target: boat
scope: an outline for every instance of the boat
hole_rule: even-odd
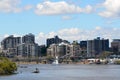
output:
[[[32,72],[35,73],[39,73],[40,72],[38,68],[37,67],[35,71]]]
[[[89,64],[94,64],[95,63],[95,59],[87,59]]]
[[[98,60],[97,59],[96,64],[101,64],[101,62],[102,61]]]

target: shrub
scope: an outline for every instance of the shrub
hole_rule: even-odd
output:
[[[17,69],[17,67],[15,63],[13,62],[12,62],[6,58],[0,58],[0,74],[2,75],[6,75],[13,74]]]

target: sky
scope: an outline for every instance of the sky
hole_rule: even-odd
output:
[[[10,35],[18,36],[22,36],[27,34],[29,33],[33,33],[35,36],[36,42],[41,45],[41,44],[45,44],[46,39],[49,38],[53,37],[57,34],[60,38],[65,39],[69,41],[77,40],[78,41],[84,40],[93,39],[97,37],[105,38],[106,39],[110,39],[111,42],[113,38],[114,39],[120,39],[120,0],[0,0],[0,41],[1,41],[6,37]]]

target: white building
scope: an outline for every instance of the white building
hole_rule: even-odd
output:
[[[61,57],[62,56],[70,54],[70,56],[78,56],[76,55],[80,54],[80,46],[78,45],[68,44],[63,42],[59,44],[54,44],[50,45],[50,46],[47,50],[47,55],[50,56],[54,57],[57,56]]]

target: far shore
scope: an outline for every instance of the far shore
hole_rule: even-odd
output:
[[[43,63],[31,62],[14,62],[19,65],[20,64],[43,64]]]
[[[19,62],[15,62],[17,65],[22,64],[51,64],[53,63],[48,63],[40,62],[42,63],[38,62],[38,63],[35,61],[29,62],[25,62],[21,61]],[[59,63],[62,64],[90,64],[86,61],[84,62],[72,62],[66,63],[68,62]]]

